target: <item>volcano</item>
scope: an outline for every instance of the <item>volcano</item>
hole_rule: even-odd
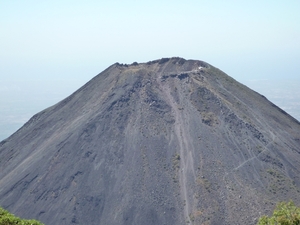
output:
[[[0,206],[23,218],[35,218],[46,224],[129,224],[170,224],[174,225],[191,224],[256,224],[259,217],[270,213],[278,201],[293,200],[296,204],[300,204],[300,123],[261,95],[241,84],[210,64],[196,60],[187,60],[176,57],[152,61],[145,63],[113,64],[67,98],[35,115],[21,128],[11,136],[0,143]]]

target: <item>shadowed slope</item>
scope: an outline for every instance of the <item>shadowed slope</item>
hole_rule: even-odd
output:
[[[0,144],[0,205],[23,217],[34,217],[47,224],[187,224],[254,224],[256,218],[272,209],[275,201],[292,199],[299,204],[300,170],[300,126],[298,122],[264,98],[210,65],[201,61],[173,58],[158,60],[146,63],[129,65],[115,64],[101,73],[65,100],[37,114],[18,131]]]

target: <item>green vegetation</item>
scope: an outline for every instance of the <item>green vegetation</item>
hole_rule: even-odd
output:
[[[258,225],[300,225],[300,208],[295,206],[293,202],[291,201],[287,203],[283,202],[279,203],[275,209],[272,216],[271,217],[265,216],[261,217],[258,222]]]
[[[36,220],[28,220],[22,219],[17,217],[0,207],[0,225],[43,225],[42,223]]]

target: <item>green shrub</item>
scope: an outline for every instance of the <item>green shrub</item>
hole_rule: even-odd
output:
[[[287,203],[284,202],[278,203],[271,217],[265,216],[261,217],[258,222],[258,225],[300,225],[300,208],[295,206],[293,202],[291,201]]]
[[[0,225],[43,225],[42,223],[36,220],[28,220],[22,219],[17,217],[0,207]]]

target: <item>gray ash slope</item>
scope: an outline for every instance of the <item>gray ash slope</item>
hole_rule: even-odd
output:
[[[0,205],[23,217],[39,219],[46,224],[214,224],[254,224],[259,216],[270,212],[278,201],[293,199],[296,203],[300,203],[299,195],[300,187],[300,123],[262,96],[239,83],[211,65],[201,61],[171,58],[138,64],[124,65],[116,63],[108,68],[66,99],[34,116],[19,130],[10,137],[0,143]]]

